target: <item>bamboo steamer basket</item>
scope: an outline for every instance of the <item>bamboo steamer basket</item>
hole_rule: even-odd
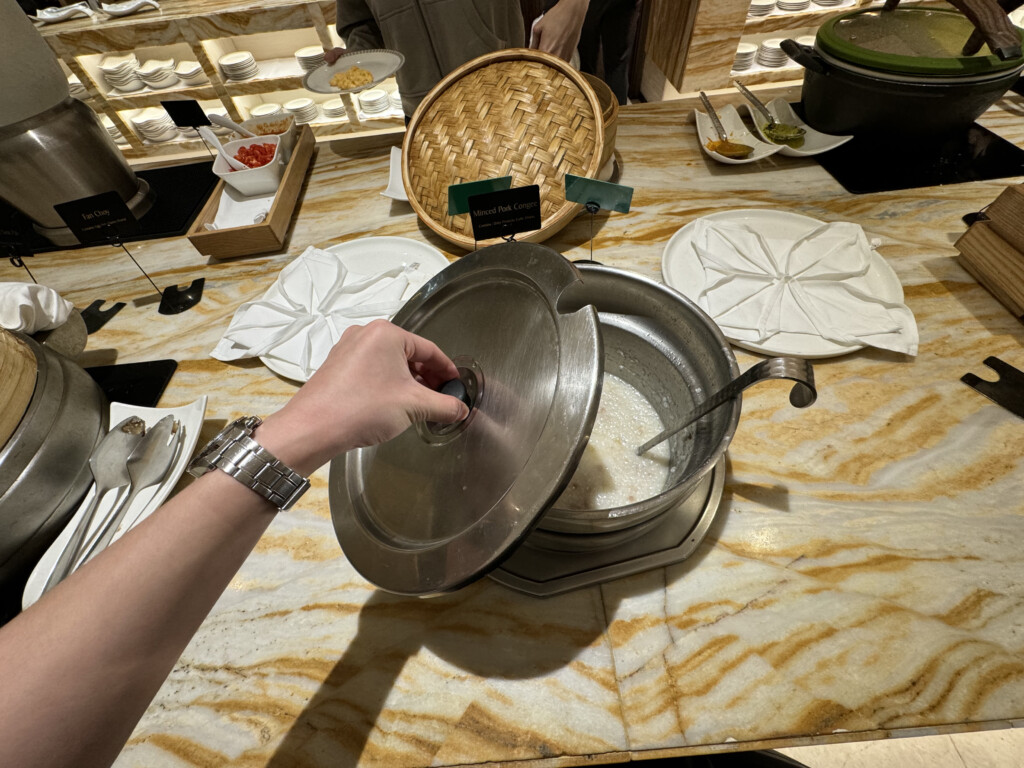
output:
[[[584,73],[584,77],[596,94],[601,105],[604,130],[604,144],[600,166],[602,170],[612,157],[614,153],[619,105],[618,101],[611,89],[604,80],[592,74]]]
[[[565,174],[594,178],[602,166],[605,139],[602,109],[598,96],[582,74],[557,57],[530,49],[505,49],[474,59],[447,75],[425,97],[409,122],[402,153],[403,181],[411,206],[427,227],[456,246],[469,250],[500,242],[496,239],[475,242],[469,215],[448,215],[448,185],[511,175],[513,187],[539,184],[542,228],[517,235],[517,240],[541,242],[564,228],[583,206],[564,199]]]
[[[37,363],[35,355],[27,344],[9,331],[0,328],[0,449],[6,444],[20,423],[27,409],[35,388],[37,371]]]

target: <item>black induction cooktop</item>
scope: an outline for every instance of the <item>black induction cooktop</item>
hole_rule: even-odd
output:
[[[139,219],[139,232],[123,238],[127,242],[185,235],[219,179],[212,172],[212,160],[194,163],[137,171],[136,175],[148,182],[155,196],[152,208]],[[0,200],[0,234],[8,233],[19,241],[19,252],[32,254],[60,250],[72,250],[83,246],[56,246],[33,230],[30,220],[5,201]]]
[[[1024,175],[1024,150],[978,124],[973,124],[956,134],[935,138],[912,137],[904,139],[856,137],[847,143],[814,158],[849,192],[855,194],[872,193],[1004,178]]]

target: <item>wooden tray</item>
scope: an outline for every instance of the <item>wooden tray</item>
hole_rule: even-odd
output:
[[[262,223],[216,230],[205,230],[204,225],[215,220],[225,183],[220,181],[187,233],[187,237],[196,249],[202,254],[221,259],[264,253],[281,249],[285,241],[300,190],[315,149],[315,138],[311,127],[305,124],[301,129],[268,216]]]

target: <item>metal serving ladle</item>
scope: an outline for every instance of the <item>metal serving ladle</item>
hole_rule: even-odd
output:
[[[637,455],[642,455],[655,446],[671,437],[702,417],[739,395],[745,389],[758,382],[770,379],[787,379],[796,382],[790,393],[790,401],[793,406],[803,408],[812,405],[817,397],[812,366],[807,360],[791,357],[776,357],[758,363],[699,404],[682,418],[678,424],[662,432],[639,447],[636,451]]]

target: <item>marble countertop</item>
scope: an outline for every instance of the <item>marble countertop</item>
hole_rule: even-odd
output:
[[[916,359],[870,349],[816,363],[819,401],[806,411],[789,408],[781,385],[750,389],[729,455],[724,500],[706,541],[689,561],[548,599],[531,598],[485,579],[449,596],[423,601],[380,593],[356,574],[341,552],[329,518],[326,469],[313,476],[313,488],[295,509],[278,517],[182,656],[117,762],[117,766],[447,766],[522,762],[538,766],[567,766],[692,753],[1024,725],[1024,423],[958,381],[991,354],[1024,369],[1024,327],[958,265],[953,243],[965,228],[959,217],[992,201],[1014,179],[860,196],[848,195],[816,162],[776,156],[755,166],[719,166],[706,159],[680,106],[666,103],[622,109],[616,147],[622,182],[636,188],[631,213],[596,218],[594,258],[659,278],[662,247],[677,229],[701,215],[735,208],[769,208],[862,225],[901,280],[922,337]],[[181,362],[161,405],[177,405],[210,395],[203,440],[242,412],[268,413],[296,389],[253,360],[229,365],[207,357],[238,305],[264,293],[282,267],[305,248],[371,235],[407,235],[452,250],[418,222],[408,205],[379,196],[387,181],[388,149],[322,144],[283,254],[211,263],[182,238],[131,244],[132,253],[160,286],[207,278],[202,304],[178,316],[158,315],[149,285],[122,251],[96,248],[37,255],[29,263],[36,277],[82,307],[98,297],[130,303],[90,340],[84,364],[175,358]],[[584,215],[547,243],[572,258],[588,256],[590,223]],[[990,128],[1024,145],[1019,96],[984,117]],[[23,279],[24,273],[2,262],[0,280]],[[760,358],[737,351],[743,369]]]

